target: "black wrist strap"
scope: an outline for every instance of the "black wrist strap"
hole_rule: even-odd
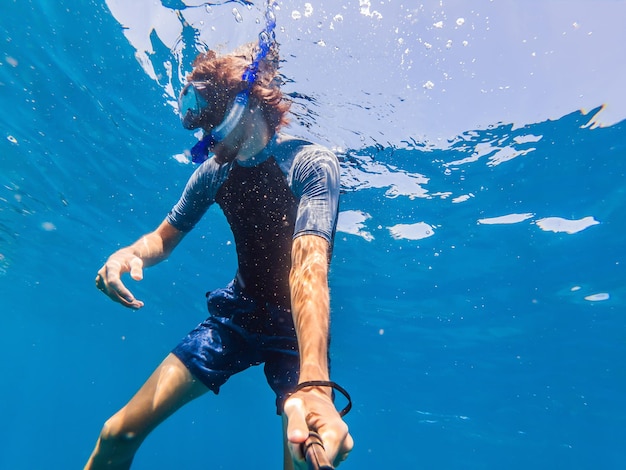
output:
[[[350,411],[352,407],[352,403],[351,398],[349,394],[344,388],[340,386],[336,383],[332,381],[327,381],[318,380],[314,381],[309,381],[303,382],[297,385],[292,393],[293,394],[305,388],[310,387],[330,387],[335,390],[341,393],[348,401],[347,405],[340,411],[339,410],[339,415],[342,417],[346,415]]]

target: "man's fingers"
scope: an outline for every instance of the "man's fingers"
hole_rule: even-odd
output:
[[[133,308],[137,309],[143,307],[143,303],[135,298],[131,291],[127,289],[125,285],[119,279],[109,286],[108,295],[114,300],[129,308]]]
[[[353,437],[348,433],[345,437],[339,448],[333,463],[335,467],[339,466],[341,462],[346,460],[354,445]]]
[[[347,458],[354,444],[347,425],[341,418],[327,395],[308,392],[305,396],[293,395],[285,402],[284,411],[287,422],[287,438],[296,468],[300,468],[304,458],[302,446],[309,436],[310,430],[317,433],[329,462],[337,466]]]
[[[96,287],[107,295],[113,300],[121,304],[126,307],[136,309],[143,307],[143,302],[136,299],[132,293],[126,287],[121,280],[121,274],[125,272],[130,272],[132,278],[140,281],[143,277],[143,263],[140,258],[134,257],[127,263],[122,263],[115,259],[109,259],[98,273],[96,277]]]
[[[134,280],[139,281],[143,279],[143,261],[138,257],[134,257],[130,262],[130,275]]]
[[[95,279],[95,284],[98,290],[99,290],[106,293],[106,287],[104,281],[104,279],[100,273],[98,273]]]
[[[290,398],[285,402],[284,411],[287,418],[287,437],[289,442],[295,444],[301,444],[307,439],[309,431],[306,421],[304,404],[300,398]]]

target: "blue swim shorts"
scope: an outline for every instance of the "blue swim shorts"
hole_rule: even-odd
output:
[[[268,383],[276,395],[277,414],[281,415],[284,401],[298,383],[299,359],[297,339],[290,310],[250,298],[245,296],[235,282],[231,282],[227,287],[207,293],[207,304],[210,316],[193,330],[171,352],[180,359],[195,377],[217,395],[220,388],[231,376],[252,366],[264,363],[264,372]]]

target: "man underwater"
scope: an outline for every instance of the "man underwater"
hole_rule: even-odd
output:
[[[328,272],[338,212],[339,168],[336,156],[324,147],[277,133],[286,122],[289,106],[278,85],[277,54],[273,48],[257,65],[252,80],[244,80],[254,58],[254,48],[251,44],[225,56],[211,51],[198,55],[179,99],[179,111],[185,129],[203,129],[205,137],[194,150],[194,155],[213,152],[192,174],[180,199],[157,229],[111,255],[96,276],[96,286],[104,293],[127,308],[137,309],[145,305],[129,291],[120,278],[127,272],[136,282],[143,278],[143,269],[166,259],[214,202],[221,207],[234,235],[238,260],[236,276],[226,287],[207,293],[208,318],[181,340],[129,402],[105,422],[86,469],[128,469],[141,443],[159,424],[185,404],[211,390],[216,394],[230,376],[263,362],[266,379],[276,395],[277,413],[283,416],[285,439],[285,469],[304,468],[303,444],[311,430],[320,434],[328,460],[337,466],[350,452],[354,442],[332,401],[333,389],[344,390],[330,381],[328,355],[330,309],[329,304]]]

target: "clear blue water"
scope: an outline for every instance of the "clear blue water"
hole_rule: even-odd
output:
[[[342,216],[331,273],[333,316],[333,376],[353,394],[354,408],[347,419],[357,443],[345,468],[522,469],[621,468],[625,460],[626,328],[625,242],[626,224],[626,121],[595,129],[586,126],[594,112],[583,114],[574,107],[558,119],[519,126],[497,124],[434,146],[407,136],[403,143],[349,149],[341,154],[344,182]],[[203,292],[227,282],[234,273],[235,254],[223,216],[214,209],[167,262],[148,271],[144,281],[132,287],[147,306],[139,312],[127,311],[106,300],[93,286],[94,274],[109,253],[155,227],[176,200],[192,168],[173,159],[191,140],[164,101],[161,88],[143,72],[114,18],[101,2],[10,2],[0,24],[3,40],[0,73],[0,297],[2,306],[0,320],[0,469],[79,469],[89,455],[102,422],[128,399],[172,346],[205,315]],[[280,468],[280,422],[273,414],[273,399],[258,370],[251,370],[227,383],[219,397],[208,396],[194,402],[155,431],[137,456],[136,469],[210,468]]]

